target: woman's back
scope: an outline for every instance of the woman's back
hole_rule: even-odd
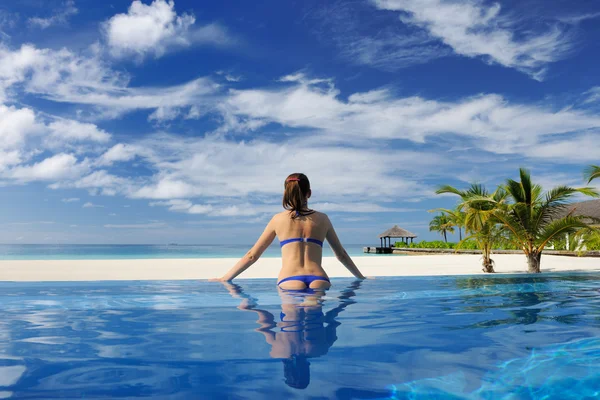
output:
[[[282,260],[282,269],[279,275],[280,279],[283,277],[301,275],[308,275],[327,276],[321,265],[322,259],[322,244],[325,240],[329,229],[329,220],[325,214],[314,211],[306,215],[298,215],[292,218],[293,214],[288,211],[284,211],[276,215],[274,219],[275,232],[281,244]],[[302,241],[293,239],[305,239]]]

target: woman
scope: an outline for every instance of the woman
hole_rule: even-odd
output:
[[[303,290],[308,288],[319,290],[328,289],[331,285],[328,277],[321,265],[323,240],[327,240],[338,260],[358,279],[365,279],[342,246],[329,219],[325,214],[309,209],[307,205],[308,200],[311,196],[310,182],[304,174],[295,173],[288,176],[284,184],[283,206],[286,211],[276,214],[268,224],[264,232],[249,252],[232,268],[221,278],[216,280],[223,281],[230,281],[255,263],[276,237],[279,238],[282,254],[282,267],[278,279],[278,286],[283,289],[292,290]]]

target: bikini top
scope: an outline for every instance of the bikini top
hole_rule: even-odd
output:
[[[296,238],[291,238],[286,240],[280,241],[280,246],[282,247],[288,243],[299,242],[313,243],[317,244],[322,247],[323,247],[323,242],[319,240],[311,238],[305,238],[300,237]]]

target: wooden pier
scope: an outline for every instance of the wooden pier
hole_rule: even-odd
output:
[[[393,252],[393,247],[374,247],[376,246],[371,247],[367,246],[368,247],[363,247],[363,252],[365,253],[380,254],[392,254]]]

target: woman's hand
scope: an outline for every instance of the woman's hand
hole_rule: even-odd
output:
[[[226,277],[223,277],[219,278],[213,278],[207,280],[210,282],[229,282],[231,281],[225,278]]]

